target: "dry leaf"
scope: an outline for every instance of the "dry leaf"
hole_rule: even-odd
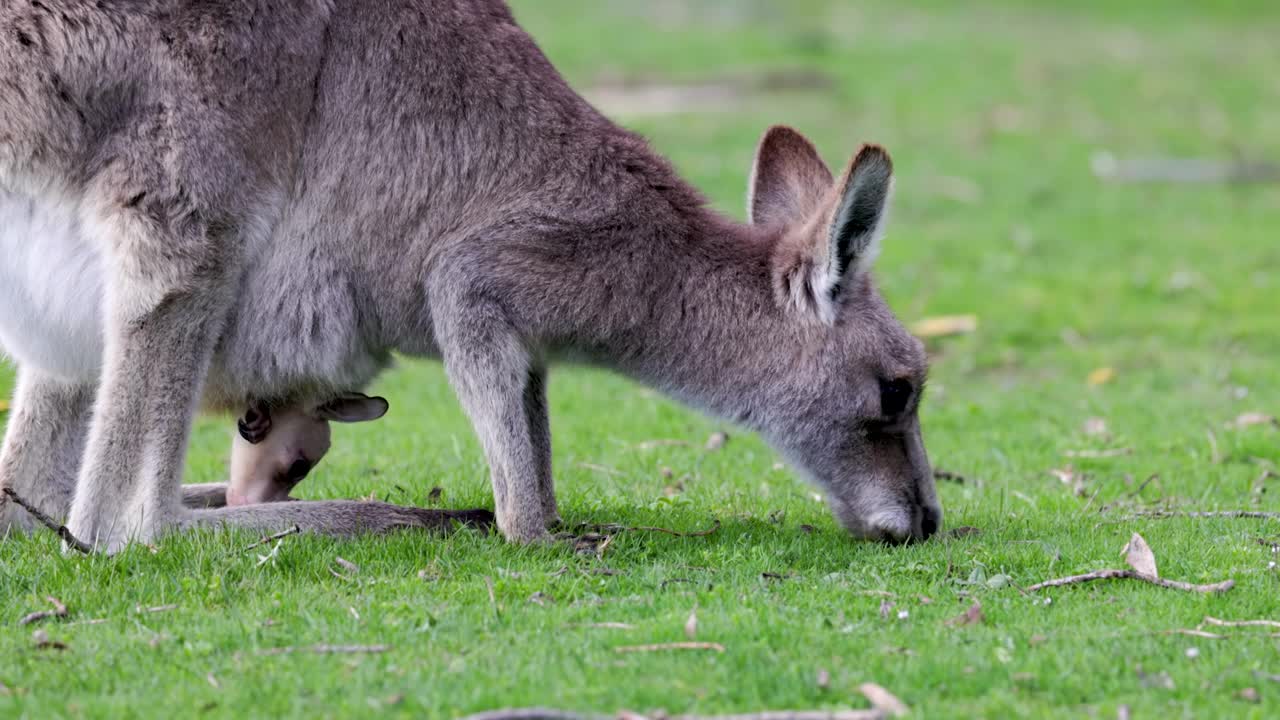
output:
[[[830,685],[830,674],[827,670],[819,668],[817,672],[816,679],[816,685],[821,690],[827,690]]]
[[[955,316],[942,316],[926,318],[915,323],[911,328],[911,332],[918,337],[926,339],[972,333],[976,331],[978,326],[978,318],[974,315],[957,315]]]
[[[1135,532],[1124,549],[1126,556],[1126,563],[1138,573],[1152,577],[1159,577],[1157,570],[1156,561],[1153,552],[1143,537]]]
[[[1088,385],[1096,387],[1107,383],[1111,381],[1115,378],[1116,374],[1115,370],[1110,367],[1099,367],[1088,374],[1086,381]]]
[[[1280,427],[1280,420],[1274,417],[1258,412],[1247,412],[1238,416],[1235,420],[1228,424],[1228,427],[1233,427],[1237,429],[1243,429],[1254,426],[1261,425],[1270,425]]]
[[[1083,427],[1084,434],[1092,436],[1104,436],[1108,434],[1108,426],[1105,418],[1095,417],[1091,417],[1086,420]]]
[[[860,684],[859,690],[870,702],[874,708],[895,717],[903,717],[909,714],[909,708],[899,699],[882,686],[869,682]]]
[[[345,570],[352,574],[358,574],[360,570],[359,566],[339,556],[335,556],[335,563]]]
[[[718,450],[724,446],[729,438],[727,434],[723,432],[716,432],[711,434],[705,444],[705,449],[708,451],[714,451]]]
[[[690,640],[696,639],[698,623],[696,611],[696,605],[692,610],[684,626],[684,635]]]
[[[1247,687],[1240,690],[1237,694],[1237,698],[1246,702],[1253,703],[1260,703],[1260,695],[1256,688],[1251,687]]]
[[[0,400],[0,413],[4,413],[8,411],[10,407],[9,401],[5,400]]]
[[[963,626],[983,623],[985,619],[981,606],[980,601],[975,599],[972,605],[962,614],[945,622],[950,626]]]
[[[1085,483],[1086,475],[1082,473],[1077,473],[1070,464],[1064,468],[1050,470],[1049,472],[1063,483],[1071,488],[1073,493],[1078,496],[1083,496],[1087,493]]]

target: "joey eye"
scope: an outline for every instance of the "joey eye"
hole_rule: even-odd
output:
[[[901,414],[906,408],[911,397],[913,389],[910,381],[903,379],[895,380],[879,380],[881,399],[881,411],[884,416],[893,417]]]
[[[290,481],[298,481],[304,478],[308,473],[312,466],[311,462],[304,458],[298,458],[290,465],[286,472],[286,479]]]

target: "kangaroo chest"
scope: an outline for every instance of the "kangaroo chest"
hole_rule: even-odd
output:
[[[30,365],[66,379],[87,380],[97,377],[103,355],[103,276],[101,255],[81,230],[78,203],[68,198],[40,198],[0,189],[0,349],[23,365]]]

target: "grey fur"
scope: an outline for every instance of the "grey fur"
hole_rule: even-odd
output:
[[[499,0],[140,0],[128,3],[46,0],[0,5],[0,206],[29,202],[34,214],[74,209],[79,242],[105,277],[100,342],[85,371],[60,381],[75,390],[19,390],[0,465],[0,480],[26,493],[46,483],[49,512],[65,512],[76,433],[37,441],[40,427],[89,428],[67,523],[74,534],[110,551],[176,527],[229,524],[266,530],[290,525],[339,535],[416,523],[419,512],[378,503],[296,502],[201,510],[182,507],[180,481],[190,424],[199,404],[239,410],[252,398],[306,399],[366,386],[396,352],[439,357],[481,440],[491,469],[499,528],[510,540],[538,540],[556,518],[544,384],[546,363],[566,358],[611,367],[702,409],[759,430],[827,491],[838,519],[856,535],[901,540],[931,533],[941,520],[915,411],[926,365],[921,347],[893,318],[860,262],[832,238],[868,237],[831,229],[841,207],[867,208],[850,190],[888,180],[888,157],[877,149],[835,184],[810,145],[792,131],[772,130],[760,147],[751,205],[761,225],[742,225],[720,216],[638,137],[612,124],[569,88]],[[27,384],[53,364],[38,348],[66,345],[73,332],[33,305],[38,328],[0,326]],[[909,378],[916,394],[902,417],[882,418],[878,386],[881,378]],[[21,241],[40,251],[47,239],[35,233]],[[5,257],[0,270],[25,280]],[[780,203],[771,188],[791,188]],[[86,392],[96,398],[89,422]]]

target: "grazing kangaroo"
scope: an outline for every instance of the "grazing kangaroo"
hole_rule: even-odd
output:
[[[250,397],[316,398],[366,386],[396,352],[442,358],[450,382],[479,435],[490,468],[499,529],[512,541],[540,540],[557,519],[546,398],[547,364],[561,357],[611,367],[703,410],[758,430],[825,491],[837,519],[856,536],[898,541],[930,536],[942,520],[916,414],[926,372],[923,348],[895,319],[869,277],[892,185],[890,159],[881,148],[865,145],[837,179],[799,133],[775,127],[763,135],[751,175],[748,225],[722,218],[641,139],[604,118],[566,84],[500,0],[138,0],[129,3],[43,0],[0,5],[0,344],[19,365],[18,386],[0,460],[0,484],[48,501],[70,496],[68,527],[77,537],[109,552],[175,528],[224,525],[348,534],[440,522],[426,511],[373,502],[303,501],[208,509],[184,508],[180,484],[190,425],[198,406],[243,407]]]

